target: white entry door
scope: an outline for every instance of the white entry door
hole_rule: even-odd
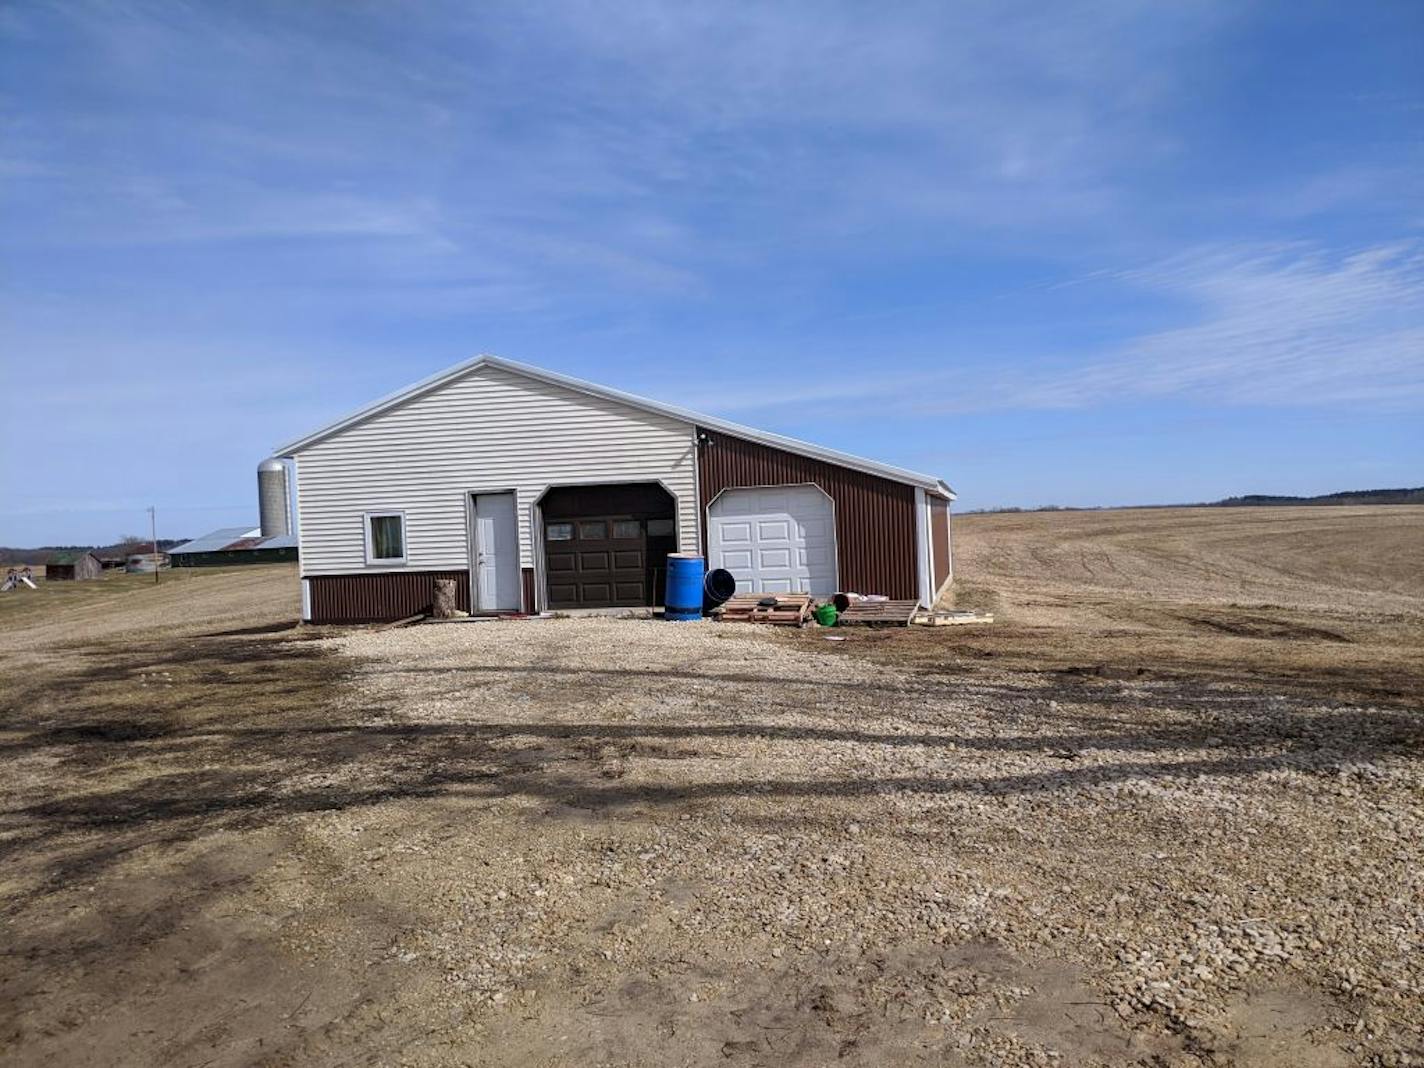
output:
[[[737,593],[808,593],[825,596],[837,591],[836,546],[833,504],[817,486],[797,486],[724,490],[709,507],[708,522],[709,567],[729,570],[737,580]]]
[[[521,607],[520,586],[520,567],[515,498],[512,492],[474,494],[475,526],[475,568],[474,599],[476,611],[518,611]]]

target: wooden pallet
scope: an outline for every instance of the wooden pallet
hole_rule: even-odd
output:
[[[734,597],[725,602],[717,614],[717,619],[724,622],[738,622],[761,623],[801,627],[810,619],[813,607],[813,599],[810,595],[798,594],[775,595],[774,604],[763,606],[762,601],[772,599],[770,595],[762,596],[753,595]]]
[[[886,601],[853,601],[849,608],[839,616],[838,623],[844,625],[881,625],[908,626],[915,615],[921,610],[919,602],[914,600],[890,600]]]

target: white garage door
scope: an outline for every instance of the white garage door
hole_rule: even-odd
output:
[[[837,590],[835,533],[832,501],[815,486],[782,487],[726,490],[710,505],[708,521],[709,568],[725,568],[737,578],[737,593],[780,593],[801,592],[827,596]]]

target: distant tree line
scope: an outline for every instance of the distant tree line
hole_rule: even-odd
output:
[[[1228,498],[1212,503],[1217,506],[1334,505],[1365,505],[1424,504],[1424,487],[1416,488],[1384,489],[1339,492],[1311,497],[1302,497],[1271,495],[1248,495]]]
[[[75,545],[51,545],[32,548],[0,547],[0,567],[23,565],[43,565],[54,553],[71,552],[91,552],[100,557],[112,556],[117,557],[152,551],[153,540],[136,535],[126,535],[111,544],[100,546],[83,544]],[[166,539],[160,538],[157,543],[160,551],[165,551],[190,539]]]
[[[1276,506],[1379,505],[1424,504],[1424,487],[1411,488],[1344,491],[1310,497],[1256,494],[1232,497],[1212,502],[1186,502],[1162,505],[1077,507],[1071,506],[1049,505],[1034,507],[1008,507],[966,510],[960,514],[983,514],[1026,513],[1068,511],[1094,511],[1112,507],[1170,508],[1179,507],[1251,507]]]

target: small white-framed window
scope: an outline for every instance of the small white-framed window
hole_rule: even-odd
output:
[[[397,565],[406,563],[407,547],[406,517],[404,512],[394,511],[378,511],[364,513],[366,559],[367,565]]]

